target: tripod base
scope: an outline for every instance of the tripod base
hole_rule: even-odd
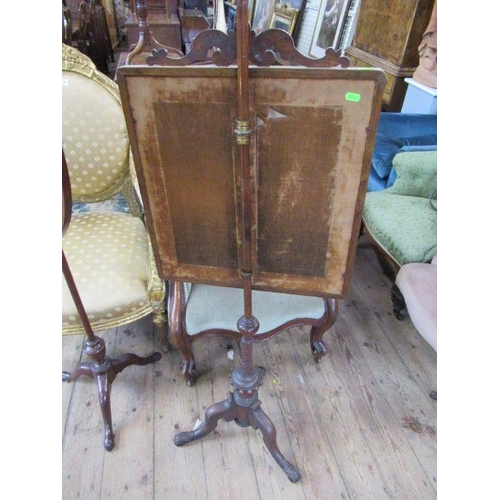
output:
[[[249,402],[237,392],[236,395],[231,392],[229,392],[226,400],[214,404],[207,409],[205,415],[205,422],[199,427],[193,431],[181,432],[174,436],[174,442],[176,446],[182,446],[190,442],[205,436],[215,429],[219,420],[223,418],[227,422],[233,421],[238,425],[245,427],[251,426],[262,433],[266,447],[292,483],[296,483],[300,480],[301,476],[298,470],[284,458],[277,445],[276,429],[273,423],[261,408],[261,401],[257,399],[258,395],[255,389],[253,391],[246,391],[247,395],[250,392],[251,398]],[[260,368],[260,379],[263,377],[264,369]]]
[[[62,382],[70,382],[75,380],[82,376],[90,377],[95,379],[97,383],[99,402],[104,424],[104,446],[107,451],[111,451],[115,445],[115,438],[112,427],[112,423],[110,397],[111,386],[117,374],[130,365],[147,365],[155,362],[162,358],[161,353],[157,352],[147,357],[143,357],[130,353],[122,355],[114,359],[109,358],[105,354],[105,345],[103,339],[96,337],[94,341],[86,341],[85,346],[85,352],[92,358],[93,362],[83,362],[78,365],[72,373],[66,372],[62,372]]]

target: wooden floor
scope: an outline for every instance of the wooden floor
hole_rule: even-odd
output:
[[[337,322],[324,338],[328,351],[321,364],[315,364],[309,349],[308,332],[299,327],[254,348],[254,363],[266,367],[266,377],[259,393],[263,409],[276,425],[280,450],[301,471],[302,479],[296,484],[291,483],[266,449],[259,431],[220,421],[215,431],[202,439],[178,449],[173,442],[174,435],[181,430],[191,430],[211,404],[225,399],[230,387],[228,377],[235,362],[230,359],[225,338],[196,343],[194,348],[200,375],[196,386],[188,387],[179,375],[179,353],[172,352],[153,365],[128,367],[115,380],[111,397],[116,443],[113,452],[106,452],[102,444],[103,434],[95,382],[83,378],[62,387],[62,428],[63,446],[62,483],[63,499],[211,499],[251,500],[298,499],[432,499],[437,497],[437,403],[427,395],[436,387],[436,354],[417,333],[409,320],[399,322],[391,313],[390,282],[381,272],[373,251],[361,239],[350,296],[342,302]],[[156,334],[151,321],[147,318],[134,324],[102,333],[110,356],[130,351],[146,356],[156,349]],[[63,336],[63,370],[70,370],[82,359],[82,336]]]

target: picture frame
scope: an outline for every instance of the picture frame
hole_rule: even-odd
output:
[[[297,19],[299,14],[299,10],[294,8],[289,7],[287,4],[283,4],[275,4],[271,17],[269,27],[274,28],[282,29],[292,35],[297,22]]]
[[[326,49],[330,47],[337,51],[341,49],[342,35],[346,27],[348,16],[353,0],[321,0],[321,4],[310,50],[310,55],[319,58],[324,57]]]
[[[253,17],[254,12],[255,0],[248,0],[248,18],[251,25]]]
[[[273,8],[275,4],[275,0],[254,0],[254,9],[251,27],[253,31],[257,34],[269,28],[270,19],[273,13]]]
[[[307,0],[286,0],[286,3],[287,7],[300,11],[303,4],[307,2]],[[278,5],[278,3],[275,4]]]

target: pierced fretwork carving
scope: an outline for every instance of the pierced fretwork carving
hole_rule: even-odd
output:
[[[286,31],[276,28],[272,28],[264,31],[256,35],[252,30],[250,40],[250,59],[252,63],[258,66],[269,66],[274,64],[285,65],[299,65],[309,67],[333,67],[338,66],[345,68],[349,66],[349,59],[345,55],[341,55],[340,51],[336,51],[332,48],[327,49],[324,57],[315,59],[306,56],[299,52],[295,46],[293,39]]]
[[[169,51],[164,49],[156,49],[152,50],[152,55],[147,58],[147,64],[152,65],[184,66],[186,65],[203,63],[208,64],[214,64],[218,66],[228,66],[232,64],[236,61],[236,34],[232,31],[227,34],[219,30],[213,29],[209,29],[199,33],[193,41],[191,45],[191,50],[183,57],[179,58],[171,57]]]
[[[250,63],[259,66],[284,65],[299,65],[309,67],[340,67],[345,68],[349,66],[349,58],[332,48],[327,49],[324,58],[309,58],[298,51],[290,34],[281,29],[273,28],[264,31],[256,35],[254,31],[250,31],[249,50]],[[235,63],[237,54],[236,49],[237,31],[231,31],[227,34],[215,29],[209,29],[200,33],[193,41],[190,52],[181,58],[171,56],[168,50],[162,49],[154,49],[151,56],[147,57],[147,65],[157,65],[182,66],[202,63],[220,66],[227,66]]]

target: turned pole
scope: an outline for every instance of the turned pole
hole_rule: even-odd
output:
[[[243,284],[244,306],[244,314],[238,321],[237,327],[242,336],[241,341],[241,364],[231,373],[231,381],[236,390],[235,398],[245,394],[245,400],[239,402],[245,406],[254,402],[257,397],[256,388],[261,384],[261,372],[253,364],[253,336],[258,330],[259,324],[252,312],[252,194],[250,168],[250,138],[252,131],[250,120],[249,101],[249,41],[248,0],[239,0],[237,8],[237,20],[236,24],[237,40],[237,88],[238,92],[237,101],[238,117],[236,121],[235,135],[239,150],[240,171],[242,191],[241,202],[241,212],[243,239],[242,251],[243,257],[241,276]]]

